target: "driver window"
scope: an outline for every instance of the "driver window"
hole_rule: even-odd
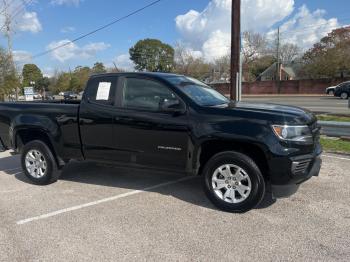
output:
[[[126,78],[124,83],[123,94],[122,106],[126,108],[135,109],[147,110],[154,111],[159,111],[162,104],[165,103],[174,102],[178,101],[178,100],[175,94],[165,86],[158,82],[146,79],[134,78]]]

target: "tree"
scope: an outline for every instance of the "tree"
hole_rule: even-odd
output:
[[[48,77],[44,77],[40,79],[36,82],[38,83],[36,84],[39,90],[47,91],[50,84],[50,79]]]
[[[260,57],[267,54],[268,46],[268,42],[265,36],[260,34],[261,33],[255,33],[251,31],[247,31],[243,33],[243,45],[242,49],[243,59],[243,63],[249,65],[252,63]]]
[[[304,66],[303,70],[305,75],[309,77],[315,78],[326,77],[336,77],[343,76],[345,72],[350,72],[350,61],[349,57],[350,51],[350,27],[345,27],[343,28],[335,29],[325,37],[320,40],[320,42],[316,43],[311,49],[304,54],[303,58]]]
[[[265,35],[261,35],[260,33],[256,33],[251,31],[243,32],[243,42],[242,53],[243,73],[245,81],[255,81],[256,77],[256,68],[259,63],[261,58],[267,56],[270,51],[268,47],[269,43]]]
[[[90,76],[92,72],[92,70],[88,67],[84,67],[78,66],[80,67],[76,67],[73,73],[73,77],[74,79],[72,85],[73,90],[77,92],[83,91]],[[74,83],[75,82],[77,83]]]
[[[9,55],[4,49],[0,47],[0,99],[3,100],[7,98],[11,95],[15,93],[16,88],[20,87],[19,86],[19,77],[12,63]]]
[[[97,74],[106,73],[107,71],[103,63],[97,62],[96,62],[93,67],[92,69],[92,73],[95,74]]]
[[[130,48],[129,52],[130,54],[130,58],[134,63],[136,65],[135,68],[140,71],[163,72],[171,72],[174,67],[174,49],[170,45],[163,43],[159,40],[155,39],[144,39],[146,40],[141,40],[136,43],[134,47]]]
[[[25,87],[32,86],[34,87],[36,91],[41,91],[38,85],[38,84],[43,77],[42,73],[38,66],[34,64],[25,64],[22,70],[22,86]],[[36,84],[32,84],[33,81]]]
[[[15,89],[19,87],[20,85],[20,81],[18,76],[16,72],[14,71],[12,71],[4,76],[2,86],[1,84],[0,93],[0,97],[3,101],[5,97],[9,97],[10,95],[14,95]]]
[[[213,74],[214,72],[213,80],[225,81],[229,81],[230,77],[231,65],[231,55],[229,54],[225,55],[227,56],[223,56],[217,59],[213,62]]]
[[[60,92],[69,91],[73,91],[77,93],[83,91],[89,78],[91,74],[92,70],[88,67],[77,66],[74,70],[73,72],[60,72],[56,71],[54,75],[50,80],[49,90],[54,93],[56,94]]]
[[[286,44],[282,44],[280,48],[280,62],[284,64],[293,62],[294,61],[299,57],[300,57],[301,49],[297,45],[290,43],[284,43]]]
[[[70,89],[71,79],[71,75],[70,73],[62,72],[63,73],[59,73],[56,84],[54,89],[56,94],[57,93],[67,91]]]
[[[177,43],[175,49],[175,66],[174,70],[176,73],[185,75],[193,77],[202,80],[204,80],[210,76],[210,64],[205,62],[202,58],[198,57],[195,56],[193,52],[180,43]]]

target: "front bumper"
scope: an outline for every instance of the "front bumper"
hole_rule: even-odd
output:
[[[318,176],[322,165],[322,160],[319,156],[314,159],[314,160],[313,164],[309,172],[308,172],[304,175],[299,175],[299,177],[295,179],[292,180],[291,179],[291,183],[284,185],[271,185],[273,195],[277,198],[283,198],[288,197],[292,195],[298,191],[299,185],[308,180],[312,177],[314,176]],[[292,182],[293,181],[297,181],[297,183]]]
[[[321,156],[322,150],[321,146],[317,146],[312,154],[303,155],[295,157],[279,158],[278,163],[275,167],[271,169],[270,177],[272,192],[274,196],[279,198],[291,196],[293,194],[298,190],[300,184],[308,180],[314,176],[318,176],[322,165],[322,161]]]

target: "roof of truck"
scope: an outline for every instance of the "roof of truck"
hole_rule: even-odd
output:
[[[90,76],[93,77],[102,77],[115,76],[132,75],[146,76],[150,76],[164,78],[174,76],[182,76],[177,74],[171,73],[153,72],[122,72],[120,73],[111,73],[97,74]]]

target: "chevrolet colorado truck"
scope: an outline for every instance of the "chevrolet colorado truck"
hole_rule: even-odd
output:
[[[215,206],[223,210],[231,212],[245,212],[257,206],[263,198],[268,186],[276,197],[285,197],[295,193],[299,185],[313,176],[317,176],[320,170],[322,149],[319,142],[319,128],[316,117],[310,112],[301,108],[270,104],[258,104],[231,101],[210,87],[195,79],[180,75],[157,73],[118,73],[92,76],[89,80],[81,101],[63,101],[59,103],[42,103],[44,102],[0,103],[0,141],[5,149],[12,149],[21,154],[21,163],[25,174],[33,183],[41,185],[58,181],[60,170],[71,160],[86,160],[137,168],[148,168],[201,176],[205,193]]]

